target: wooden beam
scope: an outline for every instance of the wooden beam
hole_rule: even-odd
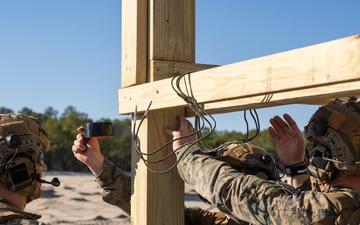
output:
[[[150,60],[164,60],[193,63],[195,60],[195,7],[194,0],[151,0],[149,13],[150,23],[149,38],[150,42],[149,57]]]
[[[195,5],[194,0],[153,0],[148,2],[150,2],[149,19],[150,23],[149,28],[149,61],[154,62],[154,60],[188,63],[195,63]],[[158,80],[164,78],[164,74],[154,70],[150,70],[148,77],[148,81]],[[167,78],[171,76],[172,75],[168,75]]]
[[[146,74],[147,64],[147,47],[148,49],[147,40],[147,11],[148,9],[147,4],[147,0],[122,0],[122,41],[121,82],[122,87],[126,87],[139,84],[145,83],[147,78]]]
[[[149,170],[136,152],[132,150],[132,164],[133,194],[131,200],[131,217],[132,225],[146,225],[161,224],[184,225],[184,184],[178,174],[176,166],[169,172],[162,174],[158,174],[152,171],[160,172],[165,171],[172,167],[176,161],[175,155],[171,155],[167,159],[163,160],[169,153],[172,153],[172,145],[170,144],[163,149],[156,153],[153,152],[166,143],[173,139],[162,131],[162,125],[165,124],[174,129],[178,129],[179,125],[175,118],[179,115],[184,115],[184,109],[178,109],[176,110],[161,110],[151,111],[141,125],[138,137],[140,141],[140,149],[144,154],[144,159],[151,161],[160,161],[157,163],[148,163],[149,168],[154,171]],[[140,125],[140,119],[137,119],[137,125]]]
[[[150,65],[149,72],[154,74],[150,75],[151,79],[150,81],[156,81],[152,79],[154,79],[159,80],[164,79],[175,76],[175,75],[190,72],[194,72],[211,68],[217,67],[216,65],[202,64],[188,63],[172,61],[171,61],[150,60]]]
[[[336,83],[322,86],[318,87],[312,87],[304,89],[282,92],[266,95],[260,96],[255,96],[232,100],[212,103],[204,104],[204,109],[213,114],[225,113],[229,112],[240,111],[248,109],[252,109],[284,105],[293,104],[306,104],[323,105],[328,103],[336,98],[346,98],[349,96],[360,96],[360,80],[343,83]],[[191,111],[186,113],[190,115]]]
[[[141,83],[159,79],[170,75],[154,70],[149,70],[151,62],[156,60],[178,62],[192,64],[195,60],[195,0],[125,0],[130,10],[127,26],[122,27],[123,32],[127,32],[126,28],[131,30],[123,46],[130,54],[123,54],[123,75],[131,77],[123,77],[123,88],[128,88],[132,85],[145,85]],[[133,192],[131,202],[131,225],[146,225],[161,224],[184,225],[184,184],[177,172],[176,168],[165,174],[157,174],[149,170],[141,160],[133,154],[132,158]],[[185,114],[184,107],[175,109],[152,110],[142,125],[141,130],[138,137],[143,154],[150,154],[155,150],[171,139],[162,132],[161,125],[166,124],[175,129],[176,116]],[[172,146],[168,146],[165,150],[146,158],[159,163],[149,165],[152,170],[163,170],[174,165],[175,157],[163,160],[164,154],[171,152]],[[145,7],[147,12],[144,12]]]
[[[356,35],[316,45],[237,63],[196,72],[191,74],[192,91],[199,104],[204,104],[225,101],[240,99],[252,99],[254,102],[247,103],[252,107],[270,107],[274,99],[260,103],[265,96],[272,95],[278,97],[276,105],[281,105],[295,103],[311,103],[313,99],[328,93],[328,97],[346,94],[350,88],[356,93],[357,89],[351,83],[360,81],[360,42],[359,35]],[[145,111],[150,101],[152,101],[151,109],[163,109],[187,106],[185,102],[175,94],[171,85],[171,78],[126,88],[119,89],[119,114],[132,114],[135,106],[140,111]],[[237,109],[229,105],[224,106],[225,111],[230,112]],[[323,87],[332,86],[340,89],[329,89]],[[221,111],[221,104],[214,107]],[[305,96],[309,101],[304,101]],[[237,107],[240,103],[234,103]]]

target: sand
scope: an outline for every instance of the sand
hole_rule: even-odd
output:
[[[94,180],[94,176],[90,173],[58,172],[53,172],[47,171],[44,175],[44,179],[49,181],[55,176],[59,178],[61,184],[58,188],[48,184],[42,184],[42,197],[28,204],[25,211],[37,213],[42,215],[41,221],[49,225],[116,225],[130,225],[130,218],[119,208],[103,202],[101,195],[102,190]],[[186,185],[185,188],[185,205],[190,206],[198,206],[206,209],[213,210],[213,208],[200,200],[194,190],[190,187]]]

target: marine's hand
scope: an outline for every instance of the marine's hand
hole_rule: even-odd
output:
[[[84,130],[84,126],[83,128],[82,126],[77,129],[79,132],[76,137],[74,141],[74,145],[72,146],[72,150],[73,152],[75,157],[81,162],[87,165],[94,175],[98,175],[101,173],[104,162],[104,158],[102,154],[101,153],[99,143],[97,139],[98,138],[85,138],[83,134]]]
[[[288,114],[284,114],[283,119],[277,116],[269,120],[272,126],[268,130],[272,137],[276,145],[277,154],[282,162],[286,165],[291,165],[299,163],[304,162],[305,150],[305,142],[300,130],[297,125],[295,121]]]
[[[196,130],[195,130],[190,122],[183,116],[179,116],[178,118],[180,121],[180,126],[179,130],[175,131],[176,130],[171,130],[168,126],[164,125],[163,129],[165,133],[171,136],[173,136],[173,148],[174,152],[176,150],[183,145],[190,142],[196,141],[196,133],[195,135]]]

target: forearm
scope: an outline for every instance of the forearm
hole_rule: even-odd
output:
[[[105,159],[102,171],[97,177],[96,175],[96,181],[100,186],[103,190],[102,196],[104,201],[112,205],[118,206],[120,208],[124,211],[130,216],[131,184],[131,176],[127,174],[123,171],[116,167],[113,163],[106,159]]]
[[[291,176],[287,176],[287,183],[291,185],[295,188],[297,188],[303,185],[303,183],[309,180],[309,175],[307,174],[299,174],[301,175]]]
[[[246,175],[238,172],[234,169],[230,167],[227,163],[216,160],[206,155],[202,155],[199,151],[195,151],[196,147],[192,147],[186,152],[180,152],[179,157],[178,170],[181,177],[189,184],[203,197],[226,214],[234,215],[236,220],[257,221],[251,213],[249,208],[246,209],[249,205],[246,199],[237,199],[238,196],[244,196],[248,193],[243,193],[244,189],[246,191],[248,190],[241,188],[247,185],[253,176]],[[260,215],[264,218],[268,218],[268,212],[264,211],[267,215]],[[233,195],[236,193],[237,196]]]

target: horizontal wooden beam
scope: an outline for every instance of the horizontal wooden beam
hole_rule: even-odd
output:
[[[308,88],[299,90],[289,91],[271,94],[260,96],[255,96],[244,98],[226,101],[204,104],[203,107],[205,110],[212,114],[226,113],[228,112],[241,111],[249,109],[254,109],[284,105],[295,104],[306,104],[323,105],[328,103],[336,98],[346,98],[349,96],[360,96],[360,81],[355,81],[347,83],[331,84],[325,86]],[[187,109],[187,116],[194,114]],[[299,96],[303,96],[300,99]]]
[[[154,60],[150,60],[149,67],[150,67],[148,70],[150,74],[150,81],[153,82],[153,81],[165,79],[180,74],[189,72],[193,72],[207,69],[217,67],[217,65],[202,64],[190,63],[171,61]]]
[[[191,89],[198,103],[207,105],[206,107],[216,112],[232,112],[240,109],[261,108],[277,105],[281,105],[297,103],[310,103],[319,101],[319,98],[329,98],[340,95],[358,93],[359,86],[352,85],[360,81],[360,42],[359,35],[356,35],[320,44],[276,54],[241,62],[200,71],[190,74]],[[130,87],[126,87],[119,90],[119,114],[132,114],[136,105],[138,112],[145,111],[150,101],[152,101],[151,109],[161,109],[177,107],[185,107],[186,103],[172,90],[171,78]],[[180,81],[180,88],[185,91],[185,83]],[[243,107],[246,101],[247,106]],[[265,97],[272,96],[272,98]]]

